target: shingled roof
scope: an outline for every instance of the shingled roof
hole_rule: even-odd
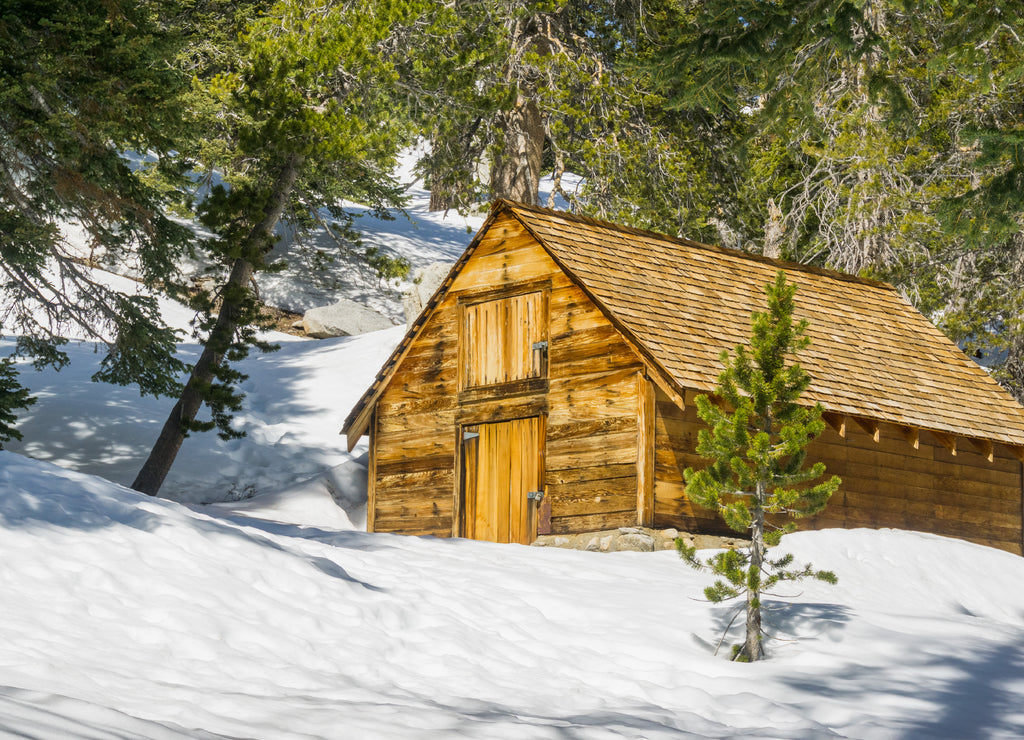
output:
[[[350,436],[364,432],[367,409],[375,401],[404,352],[494,219],[505,213],[517,219],[657,369],[683,388],[713,392],[721,366],[719,354],[749,340],[751,312],[766,310],[764,287],[781,267],[797,286],[796,315],[809,319],[812,345],[797,358],[813,379],[804,398],[822,403],[828,411],[853,417],[1019,446],[1024,445],[1024,409],[888,284],[633,229],[557,211],[498,200],[484,226],[344,424]]]

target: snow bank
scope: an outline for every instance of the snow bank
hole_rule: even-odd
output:
[[[331,491],[333,470],[352,461],[340,432],[345,417],[404,333],[403,326],[366,335],[325,340],[284,340],[278,352],[254,355],[237,366],[250,377],[240,386],[246,397],[243,411],[236,415],[236,427],[248,433],[244,439],[223,441],[213,433],[195,434],[186,439],[160,496],[188,502],[228,501],[288,489],[313,477],[325,495]],[[22,415],[19,425],[25,440],[7,445],[13,451],[126,485],[132,483],[173,404],[173,399],[140,397],[136,389],[90,382],[101,356],[92,343],[77,343],[66,347],[72,363],[62,371],[34,371],[27,363],[20,366],[24,383],[39,400]],[[195,344],[182,346],[182,358],[193,361],[200,351]]]
[[[756,665],[734,664],[711,654],[733,607],[709,605],[697,598],[706,580],[669,553],[594,553],[383,535],[284,524],[231,514],[220,518],[170,502],[144,498],[111,483],[0,452],[0,667],[0,727],[34,737],[138,737],[411,738],[950,737],[1018,737],[1024,734],[1024,593],[1024,559],[968,543],[902,532],[830,531],[793,535],[787,543],[801,557],[837,571],[840,585],[806,584],[789,604],[769,600],[772,660]]]

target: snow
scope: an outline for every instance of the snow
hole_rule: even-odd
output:
[[[404,333],[404,326],[369,335],[314,341],[272,336],[282,344],[277,352],[253,355],[238,366],[250,377],[240,387],[246,395],[245,409],[236,416],[236,427],[247,433],[244,439],[224,441],[212,433],[189,436],[161,492],[164,497],[191,502],[225,501],[280,490],[312,477],[321,477],[321,487],[329,487],[333,468],[353,462],[340,431],[347,414]],[[167,398],[140,397],[137,389],[90,382],[100,357],[92,343],[74,343],[65,348],[71,358],[70,366],[58,372],[51,369],[36,371],[26,364],[20,366],[24,383],[39,400],[23,414],[19,425],[25,440],[8,444],[10,450],[129,485],[145,459],[173,403]],[[199,355],[198,345],[183,345],[183,358],[193,360]]]
[[[398,328],[359,337],[312,341],[281,336],[282,350],[245,361],[247,406],[237,419],[248,437],[224,443],[210,433],[187,439],[160,500],[126,490],[171,404],[167,399],[140,398],[135,390],[91,383],[98,356],[89,342],[70,345],[71,366],[59,373],[21,368],[40,400],[24,418],[25,441],[0,456],[0,738],[552,738],[1020,738],[1024,727],[1024,559],[967,542],[892,530],[831,530],[790,535],[783,543],[800,561],[837,572],[838,586],[809,581],[766,600],[770,660],[752,665],[731,663],[723,656],[740,637],[739,619],[716,657],[715,649],[736,605],[710,605],[700,597],[710,578],[685,566],[674,553],[596,553],[365,533],[365,447],[346,453],[340,423],[403,334]],[[420,244],[423,259],[459,252],[471,238],[462,226],[417,211],[414,218],[439,230]],[[400,237],[416,243],[420,232],[406,222],[389,222]],[[183,308],[167,304],[164,313],[179,327],[191,318]],[[462,240],[441,248],[448,232]]]
[[[708,605],[697,597],[708,578],[688,568],[671,552],[606,554],[379,534],[337,528],[337,519],[299,525],[141,496],[104,480],[5,452],[0,454],[0,585],[5,613],[0,625],[0,736],[73,737],[619,738],[1019,737],[1024,731],[1024,593],[1024,559],[998,551],[941,537],[893,531],[828,531],[790,535],[785,544],[800,558],[837,571],[840,585],[804,584],[790,602],[768,599],[771,660],[755,665],[735,664],[711,654],[733,607]]]

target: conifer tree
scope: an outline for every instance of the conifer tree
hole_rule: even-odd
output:
[[[25,409],[34,404],[36,399],[30,396],[28,390],[20,386],[14,362],[11,357],[0,359],[0,449],[4,448],[2,443],[14,439],[18,440],[22,439],[22,434],[14,426],[17,420],[16,409]]]
[[[1024,157],[1024,18],[1015,0],[922,2],[886,0],[868,3],[843,0],[741,0],[734,2],[683,0],[696,21],[667,30],[664,46],[652,56],[652,74],[673,106],[703,106],[739,113],[746,134],[737,150],[736,189],[720,218],[728,227],[718,240],[727,246],[888,280],[968,353],[988,358],[994,378],[1024,402]]]
[[[116,291],[95,278],[88,266],[114,264],[129,266],[148,288],[170,291],[189,232],[166,216],[164,194],[147,184],[126,156],[132,151],[163,164],[181,129],[179,97],[188,79],[168,65],[181,40],[169,25],[175,4],[150,0],[0,0],[0,319],[3,333],[17,336],[17,354],[32,357],[37,365],[63,366],[68,358],[61,348],[69,332],[94,338],[108,347],[96,379],[124,384],[137,383],[143,393],[175,393],[182,364],[174,358],[177,335],[161,320],[155,297]],[[26,402],[13,363],[3,362],[0,382],[5,427],[13,423],[14,411]],[[69,239],[69,226],[84,235],[84,239]]]
[[[793,321],[795,285],[787,283],[784,271],[778,271],[774,283],[766,286],[769,311],[752,315],[750,348],[738,344],[732,357],[726,350],[720,358],[725,367],[719,377],[717,394],[730,410],[721,409],[706,394],[696,397],[698,414],[710,427],[699,431],[697,453],[711,461],[705,469],[686,468],[687,496],[701,506],[717,510],[733,530],[750,534],[751,542],[746,551],[726,550],[703,563],[681,538],[675,543],[682,557],[695,567],[707,568],[723,578],[704,591],[707,598],[714,602],[746,596],[746,640],[734,657],[752,662],[763,658],[761,596],[779,582],[811,577],[833,583],[837,580],[831,572],[814,570],[810,565],[793,569],[791,554],[770,561],[766,551],[796,526],[790,520],[820,512],[841,482],[837,476],[814,483],[826,473],[822,462],[804,468],[807,445],[823,431],[822,407],[801,405],[797,402],[812,380],[805,369],[788,358],[809,345],[806,320]]]
[[[641,227],[707,238],[705,209],[723,183],[732,179],[719,163],[733,129],[727,122],[689,111],[667,112],[638,62],[659,46],[658,30],[682,22],[672,1],[555,0],[458,0],[434,4],[417,25],[403,80],[431,149],[419,164],[431,187],[433,209],[471,208],[481,200],[498,196],[538,204],[541,174],[552,173],[553,187],[547,206],[560,194],[576,211]],[[563,187],[562,175],[568,171],[583,178],[578,186]]]
[[[966,186],[956,191],[941,213],[942,229],[958,238],[931,251],[930,269],[924,276],[933,288],[942,329],[969,352],[993,358],[993,376],[1024,404],[1024,19],[1018,3],[1004,0],[982,4],[946,1],[944,30],[928,68],[937,77],[942,71],[959,83],[948,95],[947,118],[957,124],[950,127]]]
[[[408,142],[409,129],[394,98],[394,28],[418,14],[415,3],[362,0],[280,0],[242,4],[238,17],[243,27],[226,53],[203,46],[195,55],[204,73],[196,79],[191,112],[202,135],[196,146],[192,168],[223,179],[197,208],[200,222],[216,236],[202,245],[216,264],[216,287],[196,298],[203,350],[132,487],[151,496],[157,494],[188,432],[218,429],[223,439],[241,436],[230,424],[243,399],[236,386],[244,377],[232,364],[246,357],[251,348],[273,349],[258,338],[262,309],[254,285],[258,275],[278,268],[271,256],[279,224],[287,223],[299,234],[318,224],[334,236],[350,227],[351,219],[342,206],[344,199],[370,205],[379,215],[401,204],[401,191],[392,176],[399,147]],[[212,416],[198,418],[204,404]]]

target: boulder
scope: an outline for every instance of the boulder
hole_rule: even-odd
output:
[[[407,324],[411,325],[422,311],[427,302],[433,295],[451,270],[453,263],[441,262],[435,262],[414,271],[413,276],[413,282],[403,297],[403,307]]]
[[[735,538],[706,535],[696,535],[671,528],[660,530],[636,526],[627,526],[611,530],[564,535],[540,535],[533,544],[537,546],[558,547],[596,552],[635,551],[645,552],[661,550],[675,550],[675,537],[681,537],[688,546],[695,546],[699,549],[713,549],[743,547],[744,542]]]
[[[302,322],[303,329],[308,336],[316,338],[324,338],[362,334],[392,327],[394,323],[385,316],[363,305],[347,299],[342,299],[332,305],[314,308],[305,312]]]
[[[649,552],[655,550],[655,538],[641,532],[632,532],[619,535],[617,541],[617,551],[630,551]]]

